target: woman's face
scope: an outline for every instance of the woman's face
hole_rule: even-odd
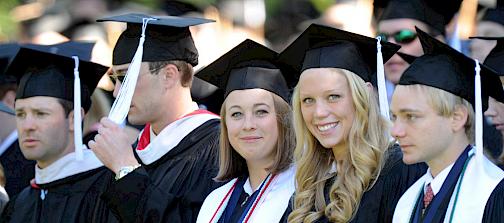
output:
[[[274,150],[277,144],[278,138],[278,130],[276,114],[273,99],[273,95],[268,91],[261,89],[248,89],[246,90],[233,90],[227,97],[225,103],[225,112],[226,110],[225,120],[228,134],[228,138],[232,147],[248,162],[259,162],[268,164],[275,158]]]
[[[353,122],[355,109],[353,104],[351,92],[345,75],[333,69],[327,68],[313,68],[306,70],[302,73],[298,84],[302,116],[308,129],[324,148],[332,148],[343,145],[346,143],[351,126]]]

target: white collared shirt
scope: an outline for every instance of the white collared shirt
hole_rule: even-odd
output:
[[[425,180],[424,189],[424,194],[425,194],[427,190],[427,186],[430,183],[434,196],[435,195],[439,192],[444,182],[452,168],[454,164],[455,163],[452,163],[441,171],[437,176],[433,178],[431,172],[431,168],[428,169]]]

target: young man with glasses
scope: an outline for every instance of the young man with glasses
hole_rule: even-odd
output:
[[[116,174],[116,179],[103,197],[109,206],[122,222],[195,222],[200,208],[206,196],[221,184],[212,180],[218,172],[217,160],[219,129],[220,121],[218,116],[207,111],[199,109],[191,95],[191,86],[193,82],[193,68],[198,62],[198,53],[191,36],[189,26],[211,22],[207,19],[180,17],[156,17],[139,14],[127,14],[107,18],[100,21],[127,22],[127,28],[120,36],[113,52],[113,77],[116,82],[114,96],[118,97],[123,90],[134,91],[128,113],[128,121],[132,124],[146,124],[134,148],[127,142],[124,131],[119,125],[106,118],[102,119],[99,134],[88,144],[105,165]],[[139,68],[136,85],[127,85],[132,72],[123,80],[128,69]],[[145,35],[143,46],[138,45],[142,35]],[[141,59],[135,55],[142,55]]]
[[[458,10],[461,1],[457,0],[444,4],[433,4],[432,1],[424,0],[401,0],[379,1],[375,1],[375,8],[381,8],[382,10],[378,17],[377,36],[381,37],[383,41],[388,41],[402,46],[398,52],[413,56],[421,56],[423,52],[420,42],[417,37],[415,26],[427,32],[438,39],[444,41],[445,27],[451,20],[453,16]],[[397,54],[384,64],[385,75],[388,82],[387,90],[389,102],[395,86],[398,82],[403,72],[408,68],[409,64]]]

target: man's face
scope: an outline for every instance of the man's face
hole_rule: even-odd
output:
[[[490,122],[496,129],[500,131],[503,136],[504,136],[504,103],[502,103],[498,101],[491,97],[489,97],[488,107],[487,111],[485,111],[484,115],[488,118],[489,118],[491,122]]]
[[[37,96],[21,99],[17,99],[15,103],[16,122],[19,138],[19,142],[23,155],[29,160],[36,160],[39,164],[47,165],[55,161],[73,150],[73,137],[70,137],[70,121],[66,116],[63,108],[56,98],[43,96]]]
[[[395,19],[383,20],[379,22],[378,27],[378,34],[384,34],[388,37],[387,41],[400,45],[401,47],[399,51],[400,52],[415,56],[419,56],[423,55],[423,50],[420,42],[418,37],[416,37],[415,27],[416,26],[425,31],[427,30],[427,25],[417,20],[403,18],[405,19]],[[400,56],[396,54],[385,63],[384,67],[386,78],[394,84],[394,85],[398,83],[402,74],[410,65],[400,57]],[[401,39],[400,37],[404,37],[406,35],[401,35],[399,34],[411,32],[415,34],[414,39],[408,38]],[[399,37],[398,41],[394,37]]]
[[[471,58],[477,59],[481,62],[483,62],[490,52],[496,45],[497,41],[495,40],[490,40],[472,39],[470,48],[471,50]],[[476,36],[491,37],[497,37],[504,36],[504,26],[495,22],[487,21],[480,21],[477,26],[477,32]]]
[[[159,111],[159,104],[163,101],[158,98],[162,95],[164,87],[159,79],[161,78],[160,75],[151,73],[147,62],[142,62],[139,75],[137,81],[130,107],[128,115],[128,121],[133,124],[146,124],[156,118]],[[124,76],[130,64],[125,64],[121,65],[113,66],[113,75],[118,76]],[[116,80],[113,94],[116,98],[119,94],[119,90],[122,86],[122,82]]]
[[[403,154],[403,160],[406,164],[410,164],[422,162],[428,162],[442,158],[454,137],[451,127],[450,117],[444,117],[438,114],[427,101],[427,97],[421,91],[416,89],[411,86],[398,85],[395,90],[392,98],[391,109],[393,126],[391,130],[391,135],[397,140],[401,147]]]

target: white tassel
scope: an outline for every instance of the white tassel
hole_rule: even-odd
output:
[[[82,134],[82,128],[81,105],[81,87],[79,73],[79,58],[76,56],[72,56],[75,62],[74,73],[74,124],[74,140],[75,148],[76,160],[79,161],[83,160],[83,153],[82,149],[83,145]]]
[[[476,65],[475,66],[475,109],[475,117],[476,121],[475,132],[475,136],[476,156],[477,160],[478,160],[482,161],[483,155],[483,117],[482,108],[481,85],[481,80],[480,71],[481,69],[478,60],[475,60]]]
[[[386,87],[384,70],[383,63],[383,59],[381,49],[382,47],[380,41],[381,41],[381,37],[377,36],[379,37],[376,37],[377,41],[377,73],[377,79],[378,91],[379,101],[380,111],[383,116],[388,120],[390,120],[389,113],[389,106],[387,96],[387,92]]]
[[[141,66],[143,55],[143,46],[145,39],[145,33],[148,22],[152,20],[157,20],[154,18],[143,18],[142,31],[141,36],[138,47],[132,60],[125,76],[124,82],[122,84],[117,97],[114,102],[110,111],[108,118],[117,124],[122,125],[124,124],[129,110],[134,92],[139,74]]]

